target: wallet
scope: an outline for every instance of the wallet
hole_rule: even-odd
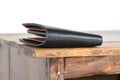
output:
[[[27,45],[38,47],[47,47],[51,48],[50,47],[56,48],[73,47],[90,47],[97,46],[101,45],[103,40],[101,35],[99,35],[87,33],[80,32],[68,30],[58,28],[44,25],[33,23],[25,23],[22,25],[28,29],[27,31],[28,33],[36,35],[36,37],[23,38],[19,40]]]

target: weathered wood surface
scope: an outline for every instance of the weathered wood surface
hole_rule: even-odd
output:
[[[120,31],[100,31],[96,32],[91,32],[89,33],[94,33],[99,34],[103,36],[103,45],[98,47],[82,48],[37,48],[23,45],[19,40],[21,38],[30,36],[28,37],[32,37],[34,35],[26,34],[1,34],[0,37],[0,42],[3,42],[7,44],[7,43],[11,43],[8,45],[13,46],[25,51],[25,53],[23,54],[28,55],[32,57],[37,57],[35,58],[40,57],[48,58],[57,57],[72,57],[87,56],[104,56],[109,55],[107,56],[111,55],[109,56],[114,55],[120,55],[120,36],[119,38]]]
[[[64,58],[52,58],[48,60],[49,68],[49,80],[64,80]]]
[[[119,74],[120,72],[120,56],[102,56],[100,57],[87,57],[71,58],[65,58],[65,78],[74,78],[87,76],[100,75],[108,74],[106,75],[111,74]]]
[[[9,47],[7,45],[3,45],[3,43],[1,43],[0,46],[0,80],[9,80],[9,64],[10,66],[9,61]]]
[[[74,78],[96,75],[102,74],[100,75],[107,74],[119,74],[120,72],[120,37],[118,37],[120,33],[120,31],[111,31],[113,32],[105,31],[102,32],[91,32],[94,33],[98,33],[103,35],[104,41],[103,45],[98,47],[84,48],[37,48],[23,45],[20,41],[19,43],[19,38],[21,38],[29,36],[33,36],[34,35],[24,34],[1,34],[0,37],[0,44],[3,44],[2,47],[0,45],[0,52],[1,55],[0,60],[0,67],[1,65],[0,72],[0,80],[62,80],[70,78]],[[35,57],[36,58],[31,58],[31,57]],[[45,58],[40,58],[40,57],[44,57]],[[75,58],[70,58],[70,57],[74,57]],[[90,80],[94,80],[96,79],[92,79]]]
[[[9,50],[10,59],[9,60],[9,65],[10,63],[9,70],[11,72],[7,74],[9,74],[9,80],[48,80],[49,77],[48,76],[49,72],[48,74],[48,66],[46,65],[47,63],[47,59],[45,58],[32,58],[24,55],[24,51],[18,48],[14,47],[10,47]],[[1,80],[6,80],[4,79],[0,79]],[[6,67],[5,65],[4,67]]]

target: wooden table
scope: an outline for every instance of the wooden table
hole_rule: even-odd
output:
[[[90,76],[94,76],[95,77],[89,77],[89,80],[118,80],[119,78],[119,76],[115,74],[120,74],[120,36],[119,38],[120,31],[98,31],[96,32],[88,32],[91,33],[95,33],[100,34],[103,36],[104,42],[103,40],[103,45],[98,47],[70,48],[38,48],[27,46],[23,44],[19,41],[19,38],[34,36],[35,35],[27,34],[0,34],[0,80],[65,80],[88,80],[88,78],[80,78],[83,77]],[[105,75],[103,76],[95,76],[93,75]],[[106,74],[107,76],[107,77],[105,76]],[[73,78],[75,79],[70,79]]]

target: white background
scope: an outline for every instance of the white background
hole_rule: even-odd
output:
[[[25,23],[38,23],[52,26],[57,27],[74,30],[80,31],[97,30],[120,30],[120,0],[0,0],[0,33],[19,33],[26,32],[26,29],[20,24]]]

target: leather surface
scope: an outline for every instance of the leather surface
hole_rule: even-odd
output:
[[[102,44],[102,36],[93,34],[79,32],[67,30],[57,28],[44,25],[37,24],[33,23],[24,23],[26,24],[22,24],[27,28],[28,28],[28,33],[34,34],[38,36],[35,38],[31,38],[21,39],[19,40],[26,44],[31,46],[44,47],[89,47],[98,46]]]

